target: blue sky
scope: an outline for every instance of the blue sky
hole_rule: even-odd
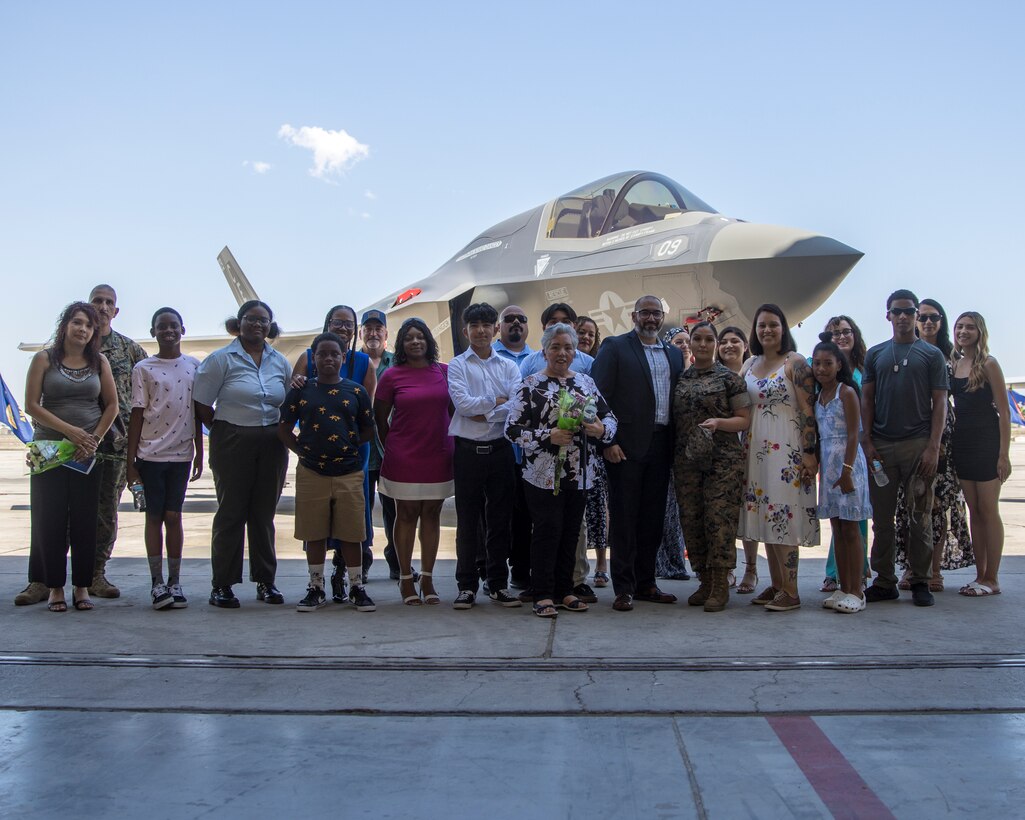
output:
[[[11,297],[0,352],[0,369],[20,400],[28,357],[16,343],[46,339],[61,308],[102,280],[118,288],[122,312],[114,328],[144,336],[153,310],[164,303],[179,307],[192,334],[213,333],[235,306],[214,258],[226,243],[285,329],[312,328],[334,302],[364,305],[433,271],[484,228],[603,175],[636,168],[666,173],[728,216],[815,230],[867,254],[828,302],[796,334],[803,351],[831,313],[850,313],[872,343],[886,338],[884,296],[898,286],[938,299],[952,315],[975,308],[989,320],[992,349],[1010,376],[1025,376],[1025,353],[1017,345],[1013,290],[1020,277],[1023,105],[1022,6],[1017,3],[643,3],[387,4],[133,3],[8,2],[0,8],[0,270]],[[344,168],[314,173],[314,153],[285,137],[316,144],[304,128],[347,133],[356,152]]]

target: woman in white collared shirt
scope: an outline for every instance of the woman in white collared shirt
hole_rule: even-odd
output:
[[[291,370],[287,359],[267,343],[279,334],[270,307],[255,299],[240,306],[236,319],[228,322],[229,332],[238,332],[237,338],[205,359],[197,370],[193,394],[199,419],[210,428],[209,461],[214,478],[218,507],[212,523],[212,589],[210,604],[227,609],[240,606],[230,587],[241,582],[245,533],[249,535],[250,579],[257,583],[257,599],[272,604],[283,604],[283,597],[275,586],[276,566],[274,516],[287,471],[288,455],[276,432]]]

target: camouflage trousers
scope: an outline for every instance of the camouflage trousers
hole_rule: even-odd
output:
[[[687,553],[693,569],[698,573],[708,569],[732,569],[736,567],[736,541],[745,474],[745,462],[742,454],[728,454],[716,453],[708,463],[677,462],[675,472],[676,492]]]
[[[97,462],[95,469],[101,470],[95,565],[95,574],[99,575],[103,574],[107,562],[111,555],[118,531],[118,509],[123,492],[127,484],[127,464],[124,452],[107,455]]]

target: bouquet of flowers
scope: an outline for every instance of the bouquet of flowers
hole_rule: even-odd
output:
[[[561,388],[557,397],[558,420],[557,425],[559,429],[568,430],[575,433],[580,427],[583,420],[593,421],[593,412],[594,402],[593,398],[570,392],[566,388]],[[559,495],[561,474],[567,457],[568,447],[564,445],[560,446],[556,464],[554,494]]]
[[[61,466],[73,460],[76,449],[75,445],[67,440],[56,441],[48,440],[38,440],[27,443],[28,450],[26,461],[31,475],[36,475],[56,467]]]

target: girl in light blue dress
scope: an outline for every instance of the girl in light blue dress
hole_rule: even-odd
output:
[[[864,557],[859,522],[871,517],[866,459],[860,445],[860,397],[848,363],[829,333],[824,333],[813,352],[812,370],[819,389],[815,410],[821,448],[818,516],[820,520],[829,518],[833,531],[840,588],[822,603],[824,607],[840,613],[857,613],[865,608],[862,581]]]

